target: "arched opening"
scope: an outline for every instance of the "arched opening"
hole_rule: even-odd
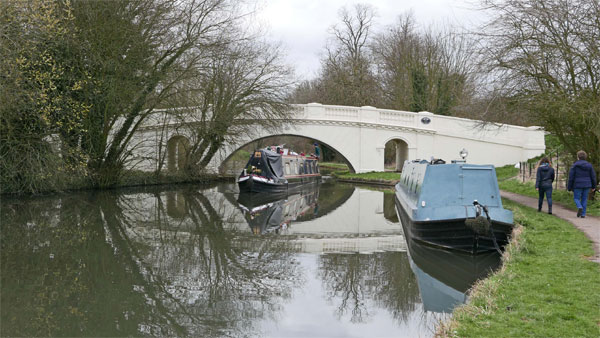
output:
[[[317,139],[310,138],[306,136],[287,134],[282,135],[268,136],[256,139],[243,145],[227,157],[221,164],[219,168],[220,173],[232,174],[236,175],[240,173],[242,169],[247,162],[252,151],[269,146],[285,145],[285,147],[298,153],[303,153],[308,155],[316,153],[315,144],[316,142],[320,153],[319,168],[324,169],[320,164],[329,162],[338,163],[343,167],[345,166],[349,172],[354,173],[355,170],[345,156],[329,145]]]
[[[167,143],[167,158],[168,170],[171,172],[176,172],[184,169],[186,165],[187,161],[187,151],[189,147],[189,141],[186,137],[178,135],[171,138]]]
[[[408,144],[404,140],[400,139],[393,139],[388,141],[385,145],[384,160],[384,169],[392,171],[401,172],[405,161],[408,159]]]

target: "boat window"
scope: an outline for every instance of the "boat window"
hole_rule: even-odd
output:
[[[304,170],[303,163],[299,163],[299,173],[301,176],[304,172]]]
[[[296,162],[294,166],[293,164],[294,171],[294,175],[295,173],[297,176],[299,169],[298,162]]]
[[[319,168],[318,163],[315,163],[315,172],[318,173],[319,173]]]
[[[285,164],[284,171],[285,169],[285,174],[288,175],[290,175],[290,164],[291,163],[287,162]]]
[[[312,174],[313,173],[312,162],[313,161],[308,161],[307,166],[308,167],[307,170],[308,168],[307,172],[308,174]]]
[[[308,169],[307,164],[305,161],[303,164],[303,170],[304,174],[307,174],[308,173]]]

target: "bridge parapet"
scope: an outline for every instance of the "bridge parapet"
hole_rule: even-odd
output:
[[[430,130],[430,126],[420,123],[420,116],[424,114],[434,115],[427,112],[416,113],[410,112],[375,108],[370,106],[357,107],[345,106],[324,105],[317,103],[310,103],[303,105],[295,105],[295,113],[294,118],[299,119],[319,121],[320,120],[377,124]]]

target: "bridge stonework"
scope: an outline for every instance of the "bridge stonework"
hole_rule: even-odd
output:
[[[357,107],[323,105],[316,103],[295,106],[291,119],[277,130],[270,130],[257,126],[254,132],[238,139],[236,143],[224,146],[213,158],[207,169],[213,172],[218,172],[223,162],[242,146],[264,137],[279,135],[295,135],[310,138],[333,149],[343,156],[355,172],[384,171],[384,149],[387,142],[394,140],[406,148],[397,152],[398,156],[402,156],[409,160],[420,159],[440,158],[448,161],[459,158],[459,151],[464,148],[468,150],[467,162],[479,164],[492,164],[498,166],[513,164],[542,154],[545,150],[544,131],[537,127],[483,124],[481,121],[438,115],[427,112],[418,113],[381,109],[369,106]],[[154,130],[149,126],[140,132],[147,145],[152,149]],[[156,164],[146,156],[142,170],[154,170]]]

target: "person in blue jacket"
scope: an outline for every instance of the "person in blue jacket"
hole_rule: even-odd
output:
[[[574,201],[578,209],[577,216],[584,218],[586,214],[587,199],[590,189],[595,187],[597,183],[596,178],[596,174],[591,164],[586,161],[588,155],[582,150],[576,153],[578,160],[574,163],[570,169],[567,190],[574,192]]]
[[[315,157],[320,160],[320,149],[318,145],[318,143],[314,143]]]
[[[552,184],[555,178],[555,172],[550,163],[549,159],[545,157],[540,161],[540,165],[538,167],[536,175],[536,181],[535,188],[539,193],[538,208],[538,212],[540,212],[542,208],[544,197],[545,194],[547,200],[548,206],[548,214],[552,214]]]

